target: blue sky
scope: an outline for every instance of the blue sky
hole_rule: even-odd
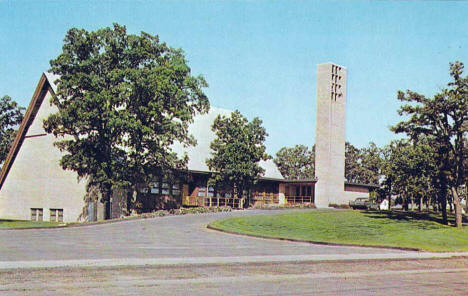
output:
[[[449,82],[448,63],[458,60],[468,64],[468,3],[459,1],[412,1],[408,2],[384,1],[149,1],[18,1],[0,0],[0,96],[8,94],[23,105],[28,104],[41,73],[49,68],[49,61],[60,53],[64,35],[69,28],[76,27],[92,30],[111,25],[114,21],[127,26],[129,33],[146,32],[159,35],[161,40],[174,47],[183,48],[194,74],[202,74],[210,85],[206,92],[213,106],[229,109],[238,109],[249,118],[257,116],[262,119],[269,135],[267,142],[268,152],[273,155],[282,147],[298,144],[313,145],[315,136],[315,120],[316,64],[330,61],[348,68],[348,86],[346,139],[360,148],[372,141],[381,147],[396,137],[387,128],[398,122],[396,91],[410,89],[431,96]]]

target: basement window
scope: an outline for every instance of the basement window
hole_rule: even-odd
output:
[[[31,213],[31,221],[43,221],[43,209],[41,208],[32,208],[30,209]]]
[[[63,222],[63,209],[50,209],[50,221],[53,222]]]

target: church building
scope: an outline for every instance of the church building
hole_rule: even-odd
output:
[[[43,120],[58,110],[49,103],[55,93],[57,76],[45,72],[40,79],[3,167],[0,176],[0,218],[42,221],[56,221],[60,222],[89,221],[119,217],[128,214],[127,205],[132,197],[126,192],[116,192],[110,203],[105,204],[84,198],[86,191],[86,180],[79,180],[75,172],[63,170],[59,164],[63,153],[52,144],[57,140],[52,134],[47,134],[43,128]],[[252,190],[253,204],[287,204],[312,203],[319,207],[327,207],[331,205],[343,205],[358,197],[369,197],[369,191],[377,187],[373,185],[346,183],[344,175],[346,83],[347,69],[329,62],[317,66],[317,118],[316,141],[316,178],[309,180],[285,180],[272,160],[263,161],[259,164],[266,172]],[[210,172],[205,161],[211,156],[210,144],[216,135],[210,130],[213,122],[218,114],[229,116],[231,111],[214,107],[206,114],[197,115],[189,128],[189,132],[197,139],[197,146],[187,147],[176,144],[171,149],[180,154],[186,152],[189,158],[188,170],[179,176],[171,177],[162,176],[151,183],[142,185],[135,205],[137,213],[184,206],[221,206],[242,207],[244,202],[243,198],[234,198],[229,189],[211,187],[208,182]]]

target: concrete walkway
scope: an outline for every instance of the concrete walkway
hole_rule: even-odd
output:
[[[169,258],[129,258],[95,259],[61,260],[17,261],[4,261],[0,262],[0,269],[31,268],[47,268],[70,267],[108,267],[131,266],[165,266],[219,264],[240,264],[263,263],[302,262],[346,261],[365,260],[413,259],[417,260],[424,259],[437,259],[459,257],[468,257],[468,252],[462,253],[434,253],[418,252],[416,253],[392,253],[370,254],[336,254],[314,255],[287,255],[265,256],[247,256],[225,257],[191,257]]]
[[[254,238],[223,233],[206,229],[206,224],[218,219],[237,216],[267,214],[276,214],[280,211],[249,210],[223,213],[163,217],[73,228],[0,231],[0,268],[30,268],[76,266],[172,265],[195,264],[210,264],[311,261],[338,260],[383,259],[412,258],[445,258],[453,256],[468,256],[468,253],[430,253],[378,248],[321,245],[299,242],[292,242]]]

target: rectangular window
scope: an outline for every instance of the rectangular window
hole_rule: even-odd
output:
[[[41,208],[31,208],[31,221],[43,221],[43,209]]]
[[[209,186],[208,189],[208,195],[206,196],[210,197],[214,197],[214,194],[215,190],[213,186]]]
[[[160,185],[159,182],[153,182],[152,184],[151,182],[151,187],[150,192],[153,194],[159,194],[160,191],[159,186]]]
[[[170,187],[168,183],[167,182],[163,182],[162,185],[162,187],[161,194],[165,195],[169,195],[169,189]]]
[[[50,221],[53,222],[63,222],[63,209],[50,209]]]
[[[54,209],[50,209],[50,221],[52,222],[56,222],[57,218],[56,220],[56,210]]]
[[[172,195],[175,196],[179,196],[181,192],[180,189],[179,184],[173,184],[172,187]]]
[[[206,196],[206,187],[199,187],[198,190],[198,197],[202,197]]]

